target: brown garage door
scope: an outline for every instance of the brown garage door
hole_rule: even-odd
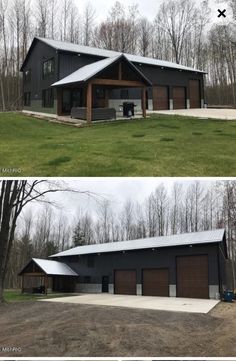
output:
[[[186,108],[186,104],[185,87],[173,87],[173,108],[176,109],[184,109]]]
[[[177,297],[200,298],[209,298],[208,277],[208,255],[200,255],[198,256],[185,256],[177,257]]]
[[[164,110],[169,109],[169,106],[168,101],[169,103],[168,94],[168,87],[166,86],[154,86],[153,89],[153,110]]]
[[[190,101],[190,108],[200,108],[200,81],[198,80],[190,80],[189,83]]]
[[[118,294],[124,294],[135,295],[136,293],[136,271],[132,270],[116,270],[115,273],[115,293]]]
[[[150,296],[169,296],[169,276],[168,269],[144,269],[143,272],[143,295]]]

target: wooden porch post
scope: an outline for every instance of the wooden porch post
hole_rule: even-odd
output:
[[[47,293],[48,283],[48,278],[46,275],[44,278],[45,294],[47,295],[48,291]]]
[[[24,285],[24,275],[22,275],[22,288],[21,292],[23,295]]]
[[[92,84],[90,81],[87,86],[87,122],[90,126],[92,122]]]
[[[122,64],[120,61],[118,65],[119,66],[118,71],[118,79],[121,80],[122,80]]]
[[[62,88],[58,88],[56,89],[57,91],[57,115],[60,115],[58,116],[62,115]]]
[[[146,87],[143,87],[142,90],[142,113],[144,118],[146,118]]]

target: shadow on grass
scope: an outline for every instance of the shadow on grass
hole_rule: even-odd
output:
[[[55,166],[59,165],[63,163],[69,162],[72,158],[67,156],[61,156],[49,161],[47,164],[48,165]]]

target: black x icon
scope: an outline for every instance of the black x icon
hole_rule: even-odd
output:
[[[218,17],[222,17],[220,16],[226,17],[226,14],[225,16],[226,9],[222,10],[222,12],[219,8],[218,10],[219,14]]]

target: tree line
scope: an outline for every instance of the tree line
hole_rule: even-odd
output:
[[[18,73],[34,36],[44,37],[128,53],[137,54],[174,62],[204,70],[208,72],[206,79],[206,99],[209,104],[236,105],[236,10],[235,1],[228,0],[234,16],[233,22],[217,23],[209,28],[210,12],[207,0],[196,2],[192,0],[172,0],[162,2],[153,21],[143,17],[135,3],[131,6],[127,7],[118,1],[110,9],[105,20],[98,22],[96,18],[96,13],[91,3],[87,3],[82,13],[73,0],[0,0],[0,109],[7,110],[20,108],[22,104],[22,76]]]
[[[36,214],[30,208],[21,218],[13,242],[6,280],[6,287],[19,287],[18,271],[33,257],[46,258],[50,255],[67,249],[76,246],[98,243],[122,241],[149,237],[200,231],[224,227],[226,231],[229,255],[232,262],[235,278],[236,270],[236,181],[211,182],[209,185],[196,181],[188,183],[175,182],[171,190],[163,184],[159,185],[143,202],[127,199],[122,207],[117,208],[117,204],[106,198],[100,199],[93,214],[81,207],[77,210],[72,223],[66,215],[66,210],[59,214],[49,203]]]

